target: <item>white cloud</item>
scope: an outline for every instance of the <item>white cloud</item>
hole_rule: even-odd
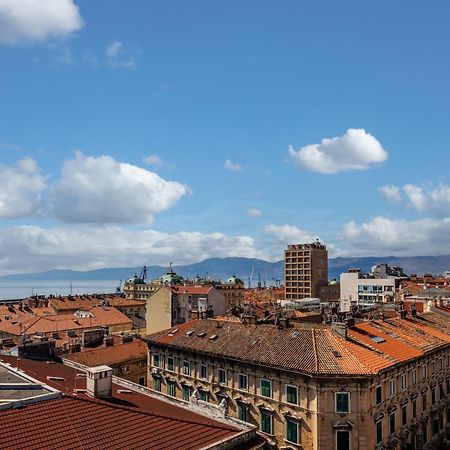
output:
[[[39,42],[51,38],[60,38],[65,37],[82,28],[83,21],[79,13],[78,7],[74,4],[73,0],[0,0],[0,44],[14,44],[24,42]]]
[[[390,255],[401,256],[442,255],[450,254],[450,218],[440,220],[430,219],[413,220],[391,219],[383,217],[377,217],[370,221],[359,224],[353,221],[346,224],[341,231],[339,238],[342,242],[342,248],[347,249],[340,256],[386,256]]]
[[[160,167],[166,164],[164,162],[158,155],[155,154],[153,154],[143,158],[143,162],[149,165],[157,167]]]
[[[325,174],[332,174],[345,171],[358,170],[365,170],[386,160],[388,155],[376,138],[362,129],[348,129],[344,136],[323,139],[320,144],[313,144],[302,147],[300,150],[296,151],[293,146],[289,146],[289,154],[293,162],[300,167],[304,169]]]
[[[243,170],[243,166],[237,163],[233,163],[231,160],[227,159],[224,163],[224,168],[231,171],[241,171]]]
[[[450,214],[450,186],[441,184],[436,187],[429,185],[421,186],[412,183],[402,186],[404,187],[392,186],[385,186],[379,189],[388,199],[397,203],[401,202],[419,212],[430,212],[438,216],[445,217]],[[388,190],[391,190],[395,195],[391,198]]]
[[[256,208],[251,208],[250,210],[249,208],[247,212],[248,216],[253,217],[255,218],[260,217],[263,215],[262,211]]]
[[[127,54],[124,48],[124,44],[119,41],[114,41],[106,47],[105,53],[106,59],[106,64],[108,68],[114,69],[118,68],[135,69],[136,65],[135,59]]]
[[[23,217],[38,213],[41,205],[41,196],[46,187],[46,180],[42,175],[36,162],[30,158],[26,158],[17,162],[15,166],[8,166],[0,165],[0,218],[10,218],[8,219]]]
[[[303,243],[309,243],[314,242],[317,237],[312,235],[307,231],[299,228],[293,225],[283,224],[285,225],[278,225],[270,224],[265,227],[265,232],[275,238],[276,240],[284,245],[290,244]]]
[[[74,159],[65,161],[63,166],[61,179],[56,182],[52,189],[53,214],[64,222],[77,223],[150,223],[154,215],[171,207],[184,195],[188,192],[187,187],[178,182],[165,180],[155,173],[133,165],[115,161],[111,156],[90,157],[84,156],[81,152],[77,152]]]
[[[391,185],[387,185],[379,188],[379,190],[387,200],[393,203],[397,203],[401,202],[401,192],[399,188],[399,187]]]
[[[19,226],[0,229],[0,272],[4,274],[25,272],[43,271],[55,268],[65,269],[88,270],[106,267],[134,267],[138,265],[150,264],[167,265],[171,260],[177,264],[188,264],[212,257],[220,257],[237,256],[267,258],[267,254],[256,249],[253,239],[248,236],[229,236],[219,233],[180,232],[171,234],[150,230],[135,231],[115,226],[72,225],[55,227],[47,229],[36,226]]]

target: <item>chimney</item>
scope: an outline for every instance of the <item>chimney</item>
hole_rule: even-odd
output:
[[[417,310],[415,304],[412,304],[410,308],[411,314],[411,315],[415,317],[416,315],[417,317]]]
[[[103,339],[105,347],[109,346],[113,346],[114,344],[114,340],[112,336],[107,336]]]
[[[95,398],[107,398],[112,396],[112,378],[113,370],[111,367],[104,365],[99,366],[91,367],[87,369],[87,380],[86,384],[87,394]]]
[[[347,333],[348,327],[346,323],[334,322],[331,323],[331,328],[335,333],[339,335],[345,339],[347,339]]]

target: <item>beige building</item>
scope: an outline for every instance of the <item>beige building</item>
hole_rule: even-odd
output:
[[[284,272],[285,278],[285,295],[287,300],[298,300],[306,298],[319,298],[319,286],[328,284],[328,254],[326,246],[317,241],[313,243],[289,245],[285,252],[285,268]]]
[[[213,286],[195,286],[185,285],[176,287],[163,286],[152,297],[147,300],[146,316],[147,332],[149,334],[169,328],[175,325],[184,323],[200,316],[205,317],[212,317],[225,314],[226,310],[226,302],[224,294]]]
[[[202,401],[221,405],[228,408],[228,415],[257,426],[273,449],[329,450],[422,449],[426,441],[435,449],[448,450],[441,442],[449,421],[450,369],[449,363],[450,341],[448,320],[434,314],[379,321],[328,325],[310,324],[297,324],[293,327],[255,324],[209,319],[187,323],[146,337],[149,350],[149,387],[173,397],[188,400],[192,396]]]
[[[227,311],[231,308],[242,307],[244,300],[245,287],[243,281],[234,275],[222,283],[215,283],[214,286],[218,290],[224,295],[225,299],[225,306]]]

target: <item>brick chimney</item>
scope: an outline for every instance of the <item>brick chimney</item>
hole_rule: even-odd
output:
[[[99,366],[91,367],[87,369],[87,380],[86,384],[87,394],[92,397],[99,398],[107,398],[112,396],[112,378],[113,370],[111,367],[104,365]]]

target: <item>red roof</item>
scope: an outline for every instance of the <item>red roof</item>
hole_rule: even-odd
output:
[[[43,362],[1,355],[1,360],[21,369],[34,378],[61,391],[64,395],[60,399],[44,401],[21,408],[0,411],[1,432],[0,437],[0,446],[1,450],[12,449],[96,449],[115,448],[138,449],[165,449],[169,450],[199,449],[237,435],[241,430],[148,395],[135,391],[124,390],[120,385],[113,383],[113,397],[105,400],[94,399],[83,393],[74,394],[74,388],[81,389],[86,388],[86,378],[77,376],[82,372],[61,364]]]
[[[0,449],[11,449],[32,450],[53,448],[64,449],[103,449],[107,448],[138,449],[166,449],[179,450],[199,449],[223,439],[231,437],[239,431],[217,422],[213,425],[206,425],[187,419],[182,420],[144,412],[139,412],[129,408],[91,399],[64,396],[58,399],[33,404],[23,408],[0,411],[2,430],[0,437]]]

